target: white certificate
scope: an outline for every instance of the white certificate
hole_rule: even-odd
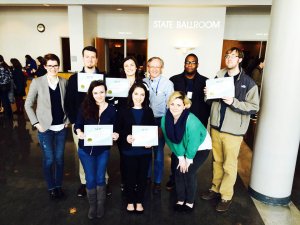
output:
[[[106,78],[107,92],[107,96],[110,97],[126,97],[128,96],[129,86],[129,80],[128,80],[125,78]]]
[[[84,125],[84,135],[85,133],[84,142],[84,146],[110,146],[112,145],[112,141],[113,125]]]
[[[87,92],[91,82],[95,80],[103,80],[103,74],[84,73],[78,73],[78,92]]]
[[[207,99],[213,99],[227,97],[234,97],[235,91],[234,85],[234,81],[233,77],[226,77],[222,78],[210,79],[206,80],[207,94]]]
[[[150,146],[157,146],[158,144],[158,127],[156,126],[132,126],[132,136],[134,139],[132,146],[143,146],[141,147]]]

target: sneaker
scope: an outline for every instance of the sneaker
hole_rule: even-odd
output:
[[[209,190],[201,195],[201,198],[205,200],[209,200],[219,198],[222,196],[220,194],[215,192],[211,190]]]
[[[80,197],[85,197],[87,193],[86,192],[86,185],[85,184],[81,184],[77,192],[77,196]]]
[[[153,194],[156,195],[161,193],[161,184],[159,183],[154,183],[153,190]]]
[[[221,200],[216,207],[216,211],[221,212],[226,212],[229,208],[232,202],[232,200],[227,200],[221,199]]]
[[[171,180],[169,180],[166,185],[166,190],[170,191],[174,189],[175,185],[175,182]]]
[[[111,196],[112,195],[112,191],[108,183],[106,186],[106,194],[107,196]]]

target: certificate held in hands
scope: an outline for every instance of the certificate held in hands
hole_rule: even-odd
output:
[[[111,146],[113,142],[112,141],[113,125],[84,125],[84,135],[85,133],[84,142],[84,146]]]
[[[158,144],[158,127],[156,126],[132,126],[132,136],[134,139],[132,146],[136,147],[139,146],[143,147],[148,146],[157,146]]]
[[[103,80],[103,74],[84,73],[78,73],[78,92],[87,92],[91,82],[95,80]]]
[[[234,86],[234,82],[233,77],[226,77],[222,78],[210,79],[206,80],[207,95],[207,99],[214,99],[226,97],[234,97],[235,90]]]
[[[110,97],[126,97],[128,96],[129,86],[129,81],[125,78],[106,78],[107,92],[107,96]]]

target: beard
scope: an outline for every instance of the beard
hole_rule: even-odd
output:
[[[185,71],[185,73],[187,76],[191,76],[196,74],[196,71]]]
[[[93,66],[87,66],[88,69],[93,69],[95,67]]]

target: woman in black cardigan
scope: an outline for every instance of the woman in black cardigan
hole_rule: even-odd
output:
[[[130,212],[143,213],[144,209],[142,204],[146,187],[147,179],[148,166],[151,158],[152,152],[151,146],[139,147],[132,147],[132,143],[134,139],[132,135],[132,125],[155,125],[154,116],[151,108],[149,108],[149,94],[143,83],[134,83],[129,91],[128,98],[128,107],[120,109],[116,125],[116,131],[119,135],[118,145],[122,153],[123,157],[125,185],[125,190],[128,198],[127,211]]]

